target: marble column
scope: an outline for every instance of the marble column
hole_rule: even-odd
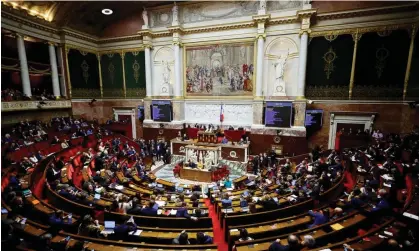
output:
[[[54,44],[50,43],[48,44],[49,50],[49,54],[51,69],[52,84],[53,90],[53,94],[57,99],[61,97],[60,90],[58,74],[57,61],[56,55],[55,48]]]
[[[19,59],[20,63],[21,73],[21,78],[23,90],[23,94],[29,97],[31,97],[32,96],[31,91],[31,87],[30,83],[28,66],[27,61],[26,53],[23,36],[19,34],[17,34],[17,43]]]
[[[256,83],[256,91],[255,95],[256,97],[260,97],[262,96],[263,78],[263,57],[264,41],[264,37],[263,35],[259,35],[258,38],[257,45],[258,49],[257,52],[257,56]]]
[[[66,88],[65,73],[65,69],[63,57],[63,49],[61,46],[57,46],[56,48],[56,52],[57,56],[58,64],[61,70],[61,76],[59,76],[61,96],[65,96],[67,95]]]
[[[307,31],[303,31],[300,38],[300,51],[299,58],[298,79],[297,98],[304,98],[305,96],[305,88],[306,76],[307,56],[308,39],[308,35]]]
[[[181,65],[180,51],[180,47],[179,43],[174,43],[174,62],[175,78],[174,91],[173,93],[175,97],[180,97],[182,96],[181,89],[182,91],[181,85],[181,69],[180,65]]]
[[[147,97],[151,97],[152,95],[152,79],[151,74],[152,76],[151,67],[151,50],[150,46],[146,46],[145,49],[145,58],[146,76],[146,95]]]

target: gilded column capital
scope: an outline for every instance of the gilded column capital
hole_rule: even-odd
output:
[[[97,58],[100,63],[101,60],[101,54],[100,53],[96,53]]]
[[[304,34],[305,33],[307,33],[309,35],[311,33],[311,29],[303,29],[299,31],[299,34],[300,36]]]
[[[260,37],[261,38],[265,40],[267,35],[265,34],[267,33],[260,33],[262,34],[258,34],[256,35],[256,39],[257,41]]]
[[[418,27],[419,25],[413,24],[411,29],[409,33],[410,37],[414,39],[415,39],[416,35],[417,35]]]
[[[124,51],[123,51],[119,52],[119,53],[122,59],[124,59],[125,55],[126,52]]]
[[[353,41],[356,43],[361,39],[362,35],[362,33],[359,33],[357,30],[356,32],[352,34]]]
[[[146,48],[151,49],[149,50],[153,49],[153,48],[152,44],[144,44],[143,47]]]
[[[178,45],[179,47],[183,47],[183,43],[182,43],[179,41],[173,41],[172,45],[173,44],[174,45]]]

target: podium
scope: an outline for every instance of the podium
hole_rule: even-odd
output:
[[[217,143],[217,137],[216,133],[212,132],[210,132],[198,131],[198,142],[213,143]]]

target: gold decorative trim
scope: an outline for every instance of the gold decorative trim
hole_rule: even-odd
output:
[[[140,75],[139,70],[140,70],[140,66],[136,59],[135,58],[133,65],[132,64],[133,72],[134,70],[133,76],[136,82],[137,85],[139,80]]]
[[[88,69],[89,71],[89,66],[86,61],[87,60],[83,60],[82,64],[79,66],[82,68],[83,74],[82,73],[83,77],[83,78],[86,84],[88,83],[89,76]]]
[[[277,19],[272,19],[268,20],[267,24],[270,25],[287,24],[294,23],[298,22],[298,18],[294,16],[290,17],[286,17]]]
[[[122,66],[123,76],[123,94],[125,99],[126,97],[126,83],[125,68],[125,63],[124,59],[125,57],[125,53],[123,50],[121,53]]]
[[[415,24],[413,24],[411,29],[410,36],[411,39],[410,44],[409,50],[408,59],[405,76],[404,82],[403,95],[403,100],[407,99],[406,98],[407,90],[409,82],[411,69],[412,59],[414,48],[415,42],[415,38],[417,34],[418,26]]]
[[[326,76],[327,79],[330,79],[330,75],[331,75],[335,68],[335,66],[333,62],[336,60],[337,56],[335,52],[331,46],[328,51],[323,55],[323,59],[325,62],[324,69]]]
[[[69,68],[69,61],[68,56],[70,49],[67,45],[64,45],[64,49],[65,51],[64,55],[66,63],[67,82],[68,94],[68,98],[72,99],[72,89],[70,73]]]
[[[100,97],[104,98],[103,97],[103,82],[102,78],[101,63],[101,56],[98,52],[98,54],[95,55],[97,55],[98,63],[99,78],[100,90]]]
[[[375,67],[377,75],[377,78],[381,78],[383,72],[386,66],[387,60],[390,54],[390,51],[382,45],[381,47],[376,49],[376,63]]]
[[[354,41],[354,45],[352,62],[350,79],[349,88],[348,95],[349,93],[349,99],[352,99],[352,96],[354,84],[356,61],[356,57],[357,53],[358,43],[362,36],[357,30],[352,36]]]

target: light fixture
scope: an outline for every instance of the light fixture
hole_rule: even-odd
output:
[[[102,12],[104,15],[110,15],[114,12],[110,9],[103,9]]]

